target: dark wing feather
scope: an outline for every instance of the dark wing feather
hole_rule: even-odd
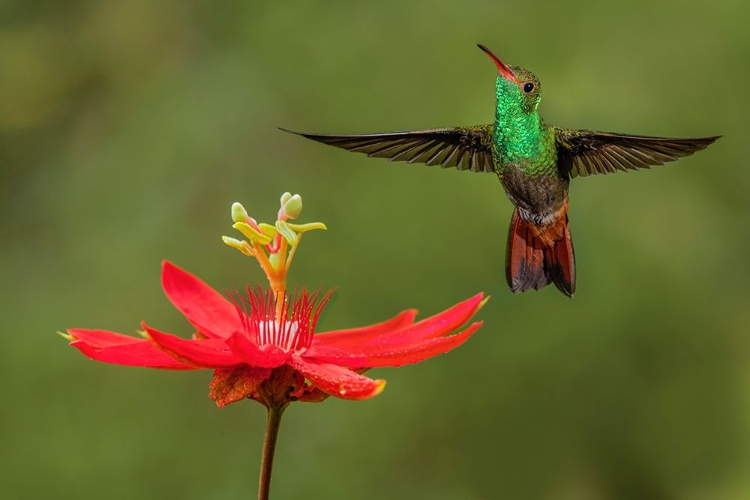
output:
[[[492,156],[492,125],[479,126],[358,135],[334,135],[301,133],[281,128],[281,130],[303,136],[316,141],[351,151],[364,153],[371,157],[386,158],[390,161],[404,161],[410,163],[424,163],[428,165],[440,165],[444,168],[455,167],[459,170],[466,170],[489,173],[494,171]]]
[[[558,149],[559,161],[562,173],[568,173],[570,177],[582,176],[648,168],[653,165],[661,165],[692,154],[705,148],[721,136],[689,139],[638,136],[583,130],[572,130],[556,129],[556,141]]]

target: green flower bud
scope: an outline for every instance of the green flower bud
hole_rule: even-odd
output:
[[[241,203],[236,202],[231,205],[231,214],[233,222],[245,222],[248,217],[248,214]]]
[[[303,207],[302,202],[301,195],[295,194],[288,199],[283,206],[283,210],[290,219],[296,219],[301,213]]]
[[[283,207],[285,207],[284,206],[291,197],[292,199],[292,194],[288,192],[286,192],[282,194],[280,200],[280,206]]]

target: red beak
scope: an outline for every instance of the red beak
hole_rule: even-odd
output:
[[[500,74],[505,78],[510,81],[518,83],[517,79],[507,64],[505,63],[498,57],[489,49],[485,46],[481,44],[478,44],[478,47],[488,55],[493,61],[496,65],[498,69]]]

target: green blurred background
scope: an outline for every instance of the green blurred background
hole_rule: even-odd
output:
[[[219,236],[230,233],[229,206],[238,200],[261,220],[273,219],[281,192],[299,192],[306,202],[304,221],[323,220],[330,230],[306,238],[290,281],[339,290],[320,322],[320,330],[373,323],[413,306],[430,315],[483,289],[493,297],[480,314],[486,325],[463,348],[420,365],[372,372],[390,383],[382,396],[364,402],[328,401],[319,405],[294,404],[285,416],[275,469],[274,498],[368,499],[750,499],[750,370],[747,365],[750,312],[750,175],[747,162],[749,8],[739,1],[665,2],[435,2],[240,2],[115,0],[107,2],[0,1],[0,254],[5,332],[1,352],[0,498],[233,499],[254,497],[265,410],[250,401],[219,410],[206,395],[210,372],[176,373],[102,365],[87,360],[53,333],[69,327],[105,328],[133,334],[143,319],[158,328],[188,336],[192,329],[161,294],[159,262],[167,258],[221,289],[264,279],[253,263],[222,244]],[[368,159],[281,133],[277,125],[308,131],[350,133],[486,123],[492,120],[495,67],[474,45],[484,42],[508,62],[532,69],[544,84],[543,116],[561,126],[672,136],[726,135],[721,141],[693,157],[650,171],[576,180],[572,186],[571,218],[578,259],[578,293],[571,301],[552,288],[515,297],[505,287],[503,261],[511,207],[495,177]]]

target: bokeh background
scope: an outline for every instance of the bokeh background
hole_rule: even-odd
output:
[[[274,498],[379,499],[750,499],[750,368],[748,364],[750,308],[750,215],[747,137],[750,32],[747,5],[736,1],[537,2],[240,2],[115,0],[107,2],[0,1],[0,262],[4,332],[0,355],[0,494],[1,498],[216,499],[252,498],[255,494],[265,409],[249,401],[218,410],[207,395],[210,372],[176,373],[109,366],[88,361],[54,334],[69,327],[105,328],[133,334],[142,319],[161,329],[189,335],[192,329],[164,298],[159,285],[160,260],[169,259],[220,289],[263,281],[253,263],[220,243],[230,231],[229,204],[239,200],[261,220],[273,219],[282,191],[302,193],[305,221],[324,220],[330,231],[306,237],[290,281],[339,291],[319,324],[322,330],[377,322],[412,306],[430,315],[483,289],[493,297],[480,314],[486,325],[464,347],[420,365],[372,372],[390,383],[383,395],[365,402],[328,401],[319,405],[294,404],[284,418],[273,487]],[[674,164],[643,172],[577,179],[572,186],[571,218],[578,259],[578,293],[571,301],[552,288],[514,297],[504,285],[503,261],[511,207],[495,177],[375,160],[329,148],[277,131],[277,126],[317,132],[352,133],[486,123],[492,120],[495,67],[474,45],[484,42],[508,62],[532,69],[544,83],[543,116],[561,126],[672,136],[726,135],[708,150]]]

